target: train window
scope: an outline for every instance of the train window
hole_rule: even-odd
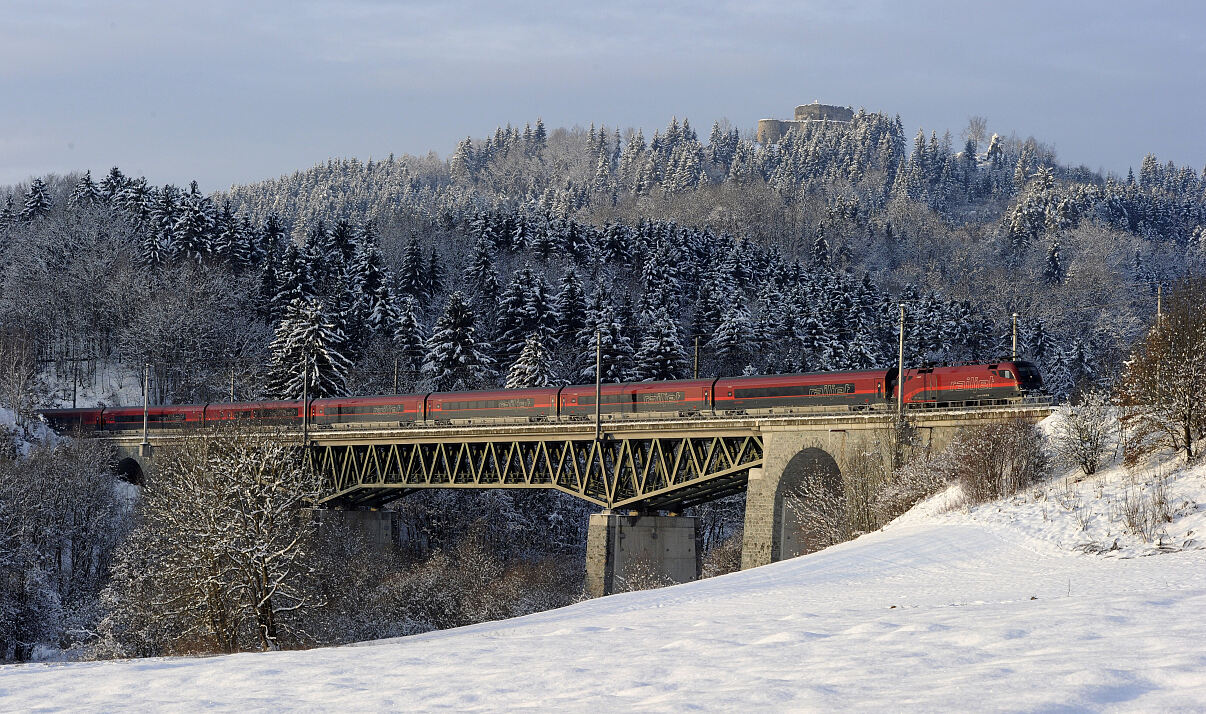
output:
[[[735,389],[737,398],[764,398],[794,396],[811,396],[841,394],[851,394],[855,391],[853,383],[845,383],[841,384],[797,385],[778,387]]]
[[[600,404],[619,404],[630,401],[630,395],[616,394],[601,394]],[[595,404],[595,400],[594,395],[583,395],[578,398],[579,405],[591,405]]]
[[[999,373],[1001,377],[1008,379],[1012,379],[1013,375],[1011,371],[1007,369],[1002,369]]]
[[[529,408],[534,407],[534,400],[530,398],[526,399],[479,400],[460,402],[449,402],[444,404],[444,408],[450,410],[465,410],[506,408]]]

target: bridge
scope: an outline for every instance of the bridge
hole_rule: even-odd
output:
[[[422,489],[553,488],[601,507],[589,520],[587,551],[587,589],[594,596],[616,591],[633,568],[656,568],[676,583],[697,578],[699,571],[696,519],[680,515],[690,506],[745,491],[746,499],[741,563],[743,570],[797,555],[808,547],[785,497],[820,472],[836,476],[848,491],[855,459],[881,445],[894,431],[895,413],[873,411],[835,413],[604,421],[598,441],[593,422],[504,423],[466,426],[318,429],[306,433],[310,463],[321,473],[326,489],[320,504],[327,517],[342,517],[377,534],[388,534],[390,513],[379,509],[388,502]],[[945,448],[962,427],[1018,420],[1037,422],[1051,413],[1050,405],[1023,405],[906,412],[918,447],[935,451]],[[154,468],[154,450],[191,437],[189,431],[151,433],[145,445],[141,433],[101,434],[124,456],[118,468],[135,473]]]

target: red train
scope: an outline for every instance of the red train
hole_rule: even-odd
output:
[[[897,400],[897,369],[873,371],[815,373],[654,382],[606,384],[601,385],[599,410],[604,419],[775,414],[891,409]],[[596,385],[576,385],[562,387],[319,399],[309,401],[308,422],[318,429],[351,428],[369,425],[423,425],[430,426],[517,421],[583,421],[593,419],[596,407]],[[1038,370],[1028,362],[1010,361],[991,364],[938,367],[904,370],[903,403],[910,409],[999,405],[1019,401],[1042,390]],[[301,401],[242,402],[150,407],[147,428],[154,430],[179,430],[236,421],[268,425],[300,425],[305,415]],[[143,409],[134,407],[43,410],[46,421],[59,431],[135,431],[143,429]]]

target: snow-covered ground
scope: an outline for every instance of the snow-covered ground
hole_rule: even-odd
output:
[[[716,710],[1054,710],[1206,711],[1206,560],[1197,532],[1206,525],[1206,465],[1184,470],[1171,459],[1132,474],[1116,466],[1076,483],[1071,475],[1001,503],[952,510],[953,492],[933,498],[885,529],[822,552],[765,567],[668,589],[613,596],[523,618],[343,648],[202,658],[0,667],[0,706],[7,710],[250,709],[393,710],[397,709]],[[1174,516],[1149,543],[1128,530],[1118,504],[1153,474],[1165,476]],[[1110,545],[1103,554],[1085,543]]]

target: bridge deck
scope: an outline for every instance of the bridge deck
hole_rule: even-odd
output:
[[[762,466],[764,434],[781,431],[846,431],[882,428],[896,417],[889,411],[831,413],[787,413],[676,418],[628,418],[604,420],[601,441],[596,441],[593,421],[508,422],[427,426],[378,424],[311,428],[306,435],[311,463],[322,472],[328,492],[322,504],[339,507],[378,506],[418,488],[552,488],[606,507],[680,508],[744,490],[750,469]],[[1035,419],[1048,415],[1051,408],[1045,404],[932,410],[910,410],[907,417],[917,426],[956,426],[1018,418]],[[155,430],[149,440],[155,446],[174,444],[204,432]],[[141,432],[96,435],[128,450],[143,442]],[[265,437],[303,440],[301,428],[274,428],[261,431]]]

